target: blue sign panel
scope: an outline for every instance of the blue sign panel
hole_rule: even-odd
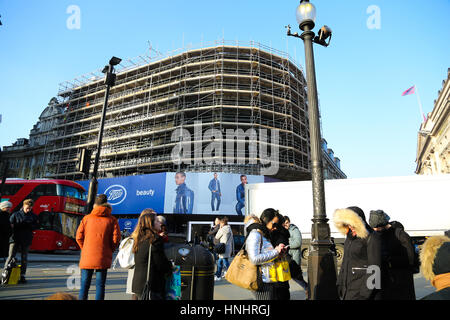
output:
[[[140,214],[143,209],[150,208],[154,210],[159,214],[164,212],[164,202],[166,178],[166,173],[158,173],[154,174],[100,179],[98,181],[98,194],[106,194],[108,201],[112,206],[112,214]],[[88,190],[89,186],[89,180],[75,181]]]
[[[138,219],[118,219],[119,226],[121,231],[126,231],[130,234],[132,233],[136,226],[138,221]]]

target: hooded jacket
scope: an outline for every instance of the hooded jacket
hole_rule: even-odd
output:
[[[365,219],[364,212],[359,208],[354,207],[350,208],[336,210],[334,214],[334,223],[339,232],[345,235],[346,239],[344,245],[344,255],[339,275],[337,281],[338,292],[341,300],[368,300],[375,299],[378,292],[377,289],[368,284],[373,284],[373,275],[368,268],[372,266],[377,266],[381,271],[381,238],[368,225]],[[356,231],[357,235],[354,238],[351,233],[347,230],[346,225],[352,226]]]
[[[94,207],[91,213],[83,218],[77,230],[76,236],[76,240],[81,249],[81,255],[79,265],[80,269],[107,269],[111,267],[113,253],[120,243],[121,238],[119,225],[116,218],[111,215],[112,208],[109,204]]]
[[[422,300],[450,300],[450,238],[445,236],[434,236],[426,240],[422,247],[420,254],[421,268],[421,272],[426,279],[430,281],[433,286],[436,287],[437,291],[424,297]]]
[[[289,229],[290,238],[289,239],[289,253],[292,257],[293,260],[299,265],[301,265],[301,255],[302,237],[301,233],[297,226],[293,224],[290,224]]]

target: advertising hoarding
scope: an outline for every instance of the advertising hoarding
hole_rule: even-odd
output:
[[[165,173],[155,173],[155,174],[98,179],[98,194],[105,194],[113,209],[112,214],[139,214],[144,208],[152,208],[158,213],[164,213],[164,199],[166,178]],[[88,190],[89,188],[89,180],[75,181]]]
[[[106,194],[108,201],[112,206],[114,214],[131,215],[140,214],[143,209],[150,208],[161,214],[212,214],[235,215],[244,215],[245,211],[244,205],[245,201],[244,184],[262,183],[266,181],[264,176],[246,175],[242,179],[240,174],[218,173],[193,173],[189,172],[183,173],[168,172],[143,175],[98,179],[98,194]],[[77,181],[88,191],[89,185],[89,180]]]

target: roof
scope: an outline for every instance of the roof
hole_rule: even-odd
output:
[[[56,179],[38,179],[34,180],[16,179],[6,179],[5,183],[8,184],[20,183],[21,184],[30,184],[34,183],[41,184],[56,184],[69,186],[77,188],[86,191],[81,185],[75,182],[70,180]]]

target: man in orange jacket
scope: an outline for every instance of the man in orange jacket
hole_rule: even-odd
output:
[[[78,228],[76,236],[76,240],[81,249],[81,254],[79,266],[81,270],[81,286],[79,296],[79,300],[86,300],[88,297],[88,293],[94,271],[96,271],[96,300],[104,300],[107,269],[111,267],[113,253],[119,245],[121,238],[119,225],[117,219],[111,215],[112,209],[108,203],[106,195],[100,193],[95,200],[94,208],[91,213],[83,218]]]

